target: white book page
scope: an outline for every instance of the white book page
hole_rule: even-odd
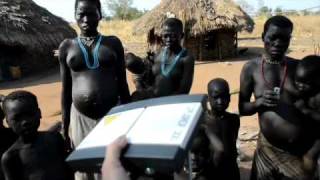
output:
[[[105,146],[109,144],[119,137],[119,136],[127,134],[127,133],[131,128],[134,124],[137,119],[138,119],[145,109],[146,108],[139,108],[131,110],[122,112],[110,115],[105,116],[88,135],[80,144],[76,149],[89,148],[100,146]]]
[[[173,104],[154,106],[148,107],[143,113],[138,120],[135,125],[129,132],[127,136],[132,144],[158,144],[175,145],[180,146],[184,148],[186,145],[185,139],[190,137],[190,130],[193,130],[195,123],[198,119],[201,114],[202,107],[200,103],[181,103],[177,104]]]

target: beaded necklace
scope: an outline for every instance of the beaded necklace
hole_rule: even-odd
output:
[[[169,67],[166,67],[166,64],[169,58],[168,49],[169,48],[165,48],[162,54],[161,63],[161,71],[162,75],[165,75],[163,76],[168,77],[171,72],[181,57],[186,51],[186,49],[182,49],[178,54],[179,55],[176,55],[172,63],[167,66]]]
[[[273,89],[274,88],[266,79],[264,69],[264,64],[267,63],[265,59],[263,58],[261,66],[262,78],[263,76],[264,83],[269,89]],[[284,74],[282,79],[280,83],[280,92],[284,86],[287,76],[287,62],[288,61],[284,60],[285,63],[284,68]]]
[[[98,53],[102,39],[102,36],[100,35],[97,36],[98,40],[95,46],[93,56],[93,62],[94,63],[90,64],[89,57],[88,53],[79,36],[77,39],[77,41],[80,48],[82,52],[84,59],[86,63],[87,68],[93,70],[93,69],[97,69],[100,65],[99,61],[99,57]]]

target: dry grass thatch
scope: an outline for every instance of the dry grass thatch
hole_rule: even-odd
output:
[[[28,59],[28,57],[25,53],[24,59],[20,59],[21,63],[14,63],[17,64],[26,64],[26,62],[40,66],[51,63],[49,59],[53,58],[52,50],[57,48],[62,40],[68,37],[72,37],[76,36],[75,31],[71,28],[67,22],[56,16],[55,16],[45,9],[37,5],[31,0],[0,0],[0,47],[4,47],[13,51],[17,48],[30,55],[32,59]],[[7,61],[11,61],[9,56],[7,57]],[[37,59],[42,62],[36,63]],[[49,62],[45,62],[46,59]],[[17,59],[13,57],[12,59]]]
[[[166,18],[168,14],[174,14],[178,18],[182,20],[185,26],[185,31],[188,36],[195,36],[206,33],[210,31],[221,29],[236,29],[236,31],[252,31],[254,25],[254,21],[238,6],[231,0],[161,0],[160,4],[140,18],[137,21],[135,25],[134,34],[140,34],[147,33],[154,28],[155,30],[155,34],[159,34],[163,22]]]

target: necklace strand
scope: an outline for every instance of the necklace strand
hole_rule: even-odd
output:
[[[266,79],[264,69],[264,63],[266,62],[263,58],[261,68],[262,75],[264,82],[264,83],[269,89],[273,89],[273,87]],[[280,83],[280,92],[284,86],[286,80],[287,74],[287,61],[285,60],[284,70],[284,74],[282,79]]]
[[[186,49],[182,49],[179,53],[180,54],[176,55],[172,63],[166,68],[166,64],[169,58],[168,52],[168,48],[165,48],[162,54],[161,63],[161,70],[162,74],[166,77],[168,77],[171,72],[181,57],[186,51]]]
[[[88,69],[96,69],[100,66],[99,59],[99,55],[98,53],[102,39],[102,36],[100,35],[98,35],[98,40],[94,49],[93,58],[93,62],[94,63],[90,64],[89,57],[88,53],[85,47],[82,42],[80,37],[77,38],[77,41],[80,48],[82,52],[86,65]]]

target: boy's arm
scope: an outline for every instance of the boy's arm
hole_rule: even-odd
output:
[[[7,153],[3,154],[1,161],[3,174],[4,174],[5,180],[20,180],[24,178],[20,177],[21,175],[21,170],[18,162],[14,156],[15,155],[9,152],[5,152]]]
[[[238,138],[238,135],[240,127],[240,117],[238,115],[234,115],[234,118],[232,119],[234,124],[234,131],[232,133],[233,138],[232,136],[232,138],[234,142],[235,146]]]
[[[115,49],[117,56],[116,72],[117,74],[118,88],[120,97],[120,101],[122,105],[123,104],[130,102],[130,97],[129,88],[127,82],[126,72],[124,54],[124,49],[121,42],[117,37],[114,36],[112,37],[113,41],[113,46]]]
[[[224,146],[222,142],[209,128],[210,127],[204,126],[205,132],[208,138],[210,143],[213,150],[213,162],[216,166],[221,163],[220,162],[222,158],[224,151],[225,151]]]
[[[192,85],[194,73],[194,69],[195,61],[193,56],[189,54],[186,57],[184,62],[183,63],[183,72],[182,79],[181,79],[178,91],[173,94],[188,94],[190,91]]]
[[[66,159],[69,154],[71,153],[70,151],[66,151],[65,144],[63,140],[63,138],[59,132],[49,132],[52,133],[53,137],[60,154],[63,158],[64,159]]]
[[[71,144],[69,135],[68,130],[69,132],[70,119],[70,115],[72,100],[72,80],[71,73],[66,61],[67,53],[67,49],[69,45],[71,40],[64,40],[60,45],[59,50],[59,54],[60,72],[62,83],[61,101],[61,105],[62,109],[61,108],[63,127],[63,134],[66,142],[66,146],[68,150],[71,150]]]

